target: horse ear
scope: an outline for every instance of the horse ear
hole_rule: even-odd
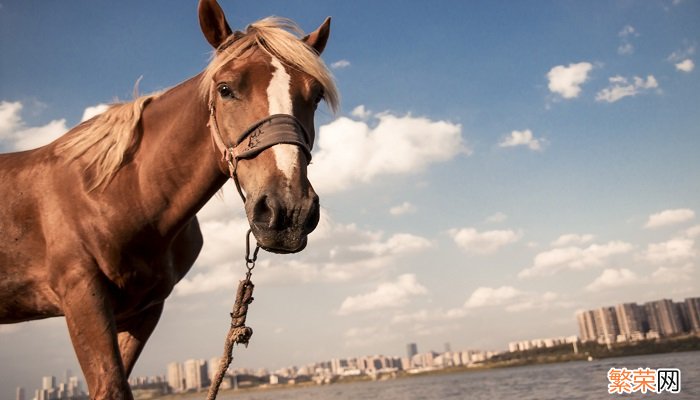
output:
[[[325,47],[330,33],[330,29],[331,17],[327,17],[321,26],[315,31],[309,34],[302,39],[304,42],[312,48],[320,55],[323,51]]]
[[[216,49],[233,33],[227,21],[223,11],[216,0],[200,0],[198,7],[199,20],[201,29],[208,42]]]

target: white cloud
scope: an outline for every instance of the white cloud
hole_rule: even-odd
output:
[[[578,97],[581,91],[581,85],[585,83],[588,79],[588,75],[594,66],[590,63],[586,62],[576,63],[572,63],[567,66],[561,65],[553,67],[547,74],[548,82],[548,87],[551,92],[558,94],[565,99],[569,99]]]
[[[439,322],[458,320],[481,309],[489,309],[489,313],[496,309],[502,309],[510,313],[532,310],[544,310],[556,307],[570,307],[571,303],[562,300],[560,295],[550,291],[539,293],[521,290],[510,286],[505,285],[500,287],[477,287],[460,307],[445,309],[441,308],[429,309],[422,309],[412,312],[395,314],[391,320],[391,324],[413,324],[413,330],[417,327],[434,326]]]
[[[26,128],[16,132],[14,141],[16,150],[27,150],[40,147],[50,143],[65,133],[68,129],[65,118],[58,120],[54,120],[42,126]]]
[[[427,289],[418,282],[414,274],[403,274],[394,282],[381,283],[374,291],[364,294],[347,297],[342,303],[338,312],[339,315],[345,315],[357,312],[387,308],[393,308],[402,306],[408,303],[412,296],[427,294]]]
[[[630,41],[631,38],[639,36],[634,27],[630,25],[626,25],[618,34],[621,39],[621,43],[618,48],[618,54],[623,55],[631,55],[634,51],[634,47]]]
[[[677,237],[664,242],[649,244],[645,253],[644,254],[644,258],[650,262],[655,264],[666,263],[675,263],[682,262],[694,259],[697,254],[694,248],[694,239],[685,237]]]
[[[23,150],[27,150],[45,145],[51,142],[65,133],[68,129],[65,119],[54,120],[42,126],[31,127],[27,127],[20,115],[24,106],[19,102],[12,102],[2,101],[0,104],[0,147],[3,147],[18,151]]]
[[[411,203],[407,201],[404,202],[398,205],[394,206],[389,209],[389,213],[392,215],[397,216],[407,214],[412,214],[416,212],[417,210],[416,206]]]
[[[683,223],[691,220],[695,218],[695,212],[690,209],[669,209],[650,215],[644,227],[648,229],[652,229]]]
[[[350,61],[343,59],[331,63],[331,68],[334,69],[342,69],[351,66],[351,65]]]
[[[686,48],[672,52],[667,59],[668,62],[673,63],[677,70],[685,73],[689,73],[693,71],[695,67],[692,57],[695,53],[695,46],[687,46]]]
[[[482,255],[495,253],[497,250],[506,245],[517,242],[523,235],[512,230],[495,230],[480,232],[473,228],[462,228],[460,229],[450,229],[449,233],[457,245],[467,252]]]
[[[351,112],[351,116],[352,116],[361,120],[365,120],[369,119],[372,115],[372,112],[369,110],[363,105],[357,105]]]
[[[559,298],[558,294],[551,292],[546,292],[541,294],[533,292],[519,290],[511,286],[502,286],[497,288],[485,287],[480,287],[474,290],[463,306],[463,310],[467,311],[478,308],[504,306],[505,311],[512,312],[520,312],[535,309],[546,309],[551,307]],[[458,317],[465,313],[460,313],[455,310],[451,310],[450,313]]]
[[[350,247],[351,250],[368,252],[376,256],[391,255],[395,255],[422,250],[431,247],[432,245],[429,240],[419,236],[404,233],[400,233],[391,236],[387,241],[383,242],[378,241]]]
[[[633,36],[638,36],[638,34],[635,29],[635,28],[630,25],[627,25],[623,27],[623,28],[618,34],[618,36],[623,38]]]
[[[379,176],[387,175],[416,173],[427,168],[430,164],[449,160],[460,154],[470,154],[461,136],[461,125],[443,121],[435,121],[408,115],[401,117],[386,113],[375,116],[379,123],[373,127],[364,122],[342,117],[319,129],[318,147],[309,170],[310,179],[319,193],[335,192],[345,190],[358,183],[370,182]]]
[[[617,50],[618,54],[623,55],[629,55],[633,53],[634,51],[634,46],[630,43],[626,42],[619,45]]]
[[[613,103],[625,97],[634,96],[651,89],[658,88],[658,83],[653,75],[648,75],[646,79],[637,76],[633,77],[631,83],[627,78],[620,76],[616,76],[609,78],[610,86],[599,91],[596,95],[596,101]]]
[[[461,307],[459,308],[454,308],[446,310],[440,309],[431,310],[423,309],[414,312],[406,313],[398,313],[393,316],[391,322],[392,324],[413,323],[424,323],[434,321],[445,321],[463,318],[468,312],[467,308]]]
[[[85,109],[83,115],[81,119],[81,122],[86,121],[102,113],[107,110],[110,106],[107,104],[96,104],[98,105],[88,107]]]
[[[196,270],[190,271],[185,279],[181,280],[176,286],[174,292],[178,296],[184,296],[209,292],[224,289],[235,291],[237,286],[237,281],[244,277],[244,270],[236,271],[233,261],[230,265],[217,265],[209,269],[205,272],[201,272]]]
[[[694,238],[700,236],[700,225],[697,225],[690,228],[686,229],[684,233],[686,237]]]
[[[692,273],[694,272],[694,268],[692,264],[686,264],[680,267],[669,267],[663,266],[654,271],[651,276],[651,282],[655,284],[664,283],[679,283],[692,281]]]
[[[489,306],[497,306],[511,301],[523,295],[523,292],[511,286],[502,286],[498,288],[484,287],[480,287],[474,290],[463,306],[468,309],[473,308],[477,308]]]
[[[611,257],[631,252],[634,248],[631,244],[619,241],[612,241],[602,245],[593,244],[585,248],[573,246],[547,250],[536,255],[533,261],[533,266],[525,269],[520,272],[518,276],[522,278],[551,275],[565,269],[581,269],[589,267],[596,267],[603,266]]]
[[[510,135],[502,139],[499,143],[499,147],[508,147],[525,146],[534,151],[541,151],[543,148],[544,140],[535,138],[531,130],[528,129],[523,131],[518,131],[516,130],[512,131]]]
[[[593,282],[586,286],[586,290],[591,291],[599,291],[604,289],[617,288],[637,284],[642,280],[632,271],[625,268],[619,269],[605,269]]]
[[[553,292],[549,291],[542,294],[528,292],[521,298],[506,307],[506,311],[511,312],[518,312],[535,309],[542,310],[548,309],[552,307],[567,307],[569,304],[560,300],[560,296]]]
[[[688,73],[693,71],[695,66],[693,60],[691,59],[686,59],[682,61],[675,64],[676,69],[680,71]]]
[[[575,245],[583,245],[588,243],[594,240],[595,236],[591,234],[563,234],[558,238],[550,243],[554,247],[559,247]]]
[[[12,102],[2,101],[0,104],[0,140],[5,140],[8,138],[17,130],[22,126],[22,121],[20,116],[20,112],[23,107],[20,102]]]
[[[684,48],[673,52],[668,56],[667,61],[673,63],[677,63],[689,58],[690,58],[694,55],[696,50],[695,46],[688,46]]]

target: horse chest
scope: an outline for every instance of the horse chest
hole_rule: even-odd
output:
[[[131,312],[140,310],[164,301],[170,294],[175,286],[185,275],[193,265],[202,247],[202,237],[196,217],[174,238],[170,246],[165,250],[152,254],[139,256],[137,252],[131,252],[131,256],[122,261],[119,271],[126,271],[111,277],[112,282],[120,289],[117,300],[120,309]]]
[[[113,297],[114,311],[117,318],[130,316],[138,313],[156,304],[162,303],[171,292],[176,282],[169,274],[162,272],[146,272],[136,271],[126,276],[122,276],[112,282],[118,287],[113,292]]]

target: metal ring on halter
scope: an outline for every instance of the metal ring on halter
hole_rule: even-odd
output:
[[[252,233],[252,229],[249,229],[246,236],[246,253],[245,257],[246,263],[246,267],[249,275],[255,266],[255,265],[260,247],[257,243],[251,259],[250,253],[251,255],[250,248],[250,237]]]

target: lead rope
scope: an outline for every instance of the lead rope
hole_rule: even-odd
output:
[[[233,308],[230,314],[231,318],[231,325],[225,340],[223,357],[221,358],[217,372],[208,391],[207,400],[215,400],[222,381],[233,359],[232,352],[235,344],[244,344],[246,348],[254,331],[245,325],[249,305],[253,300],[252,294],[253,294],[254,285],[251,280],[252,273],[260,247],[257,244],[251,258],[250,249],[250,240],[251,230],[248,230],[246,237],[246,254],[245,259],[247,271],[245,279],[238,282],[239,283]]]
[[[240,280],[231,314],[231,324],[224,343],[224,352],[219,364],[217,372],[211,383],[206,400],[215,400],[224,377],[233,359],[233,348],[235,344],[244,344],[246,348],[253,333],[253,329],[245,325],[249,305],[253,300],[253,293],[254,285],[251,280],[260,247],[257,243],[251,257],[250,237],[252,230],[249,229],[246,235],[246,251],[245,260],[247,272],[244,280]],[[233,179],[239,194],[245,204],[246,199],[236,175],[237,161],[234,147],[226,147],[223,143],[217,124],[214,105],[210,102],[210,127],[215,145],[222,151],[222,161],[226,162],[229,170],[229,175]]]

